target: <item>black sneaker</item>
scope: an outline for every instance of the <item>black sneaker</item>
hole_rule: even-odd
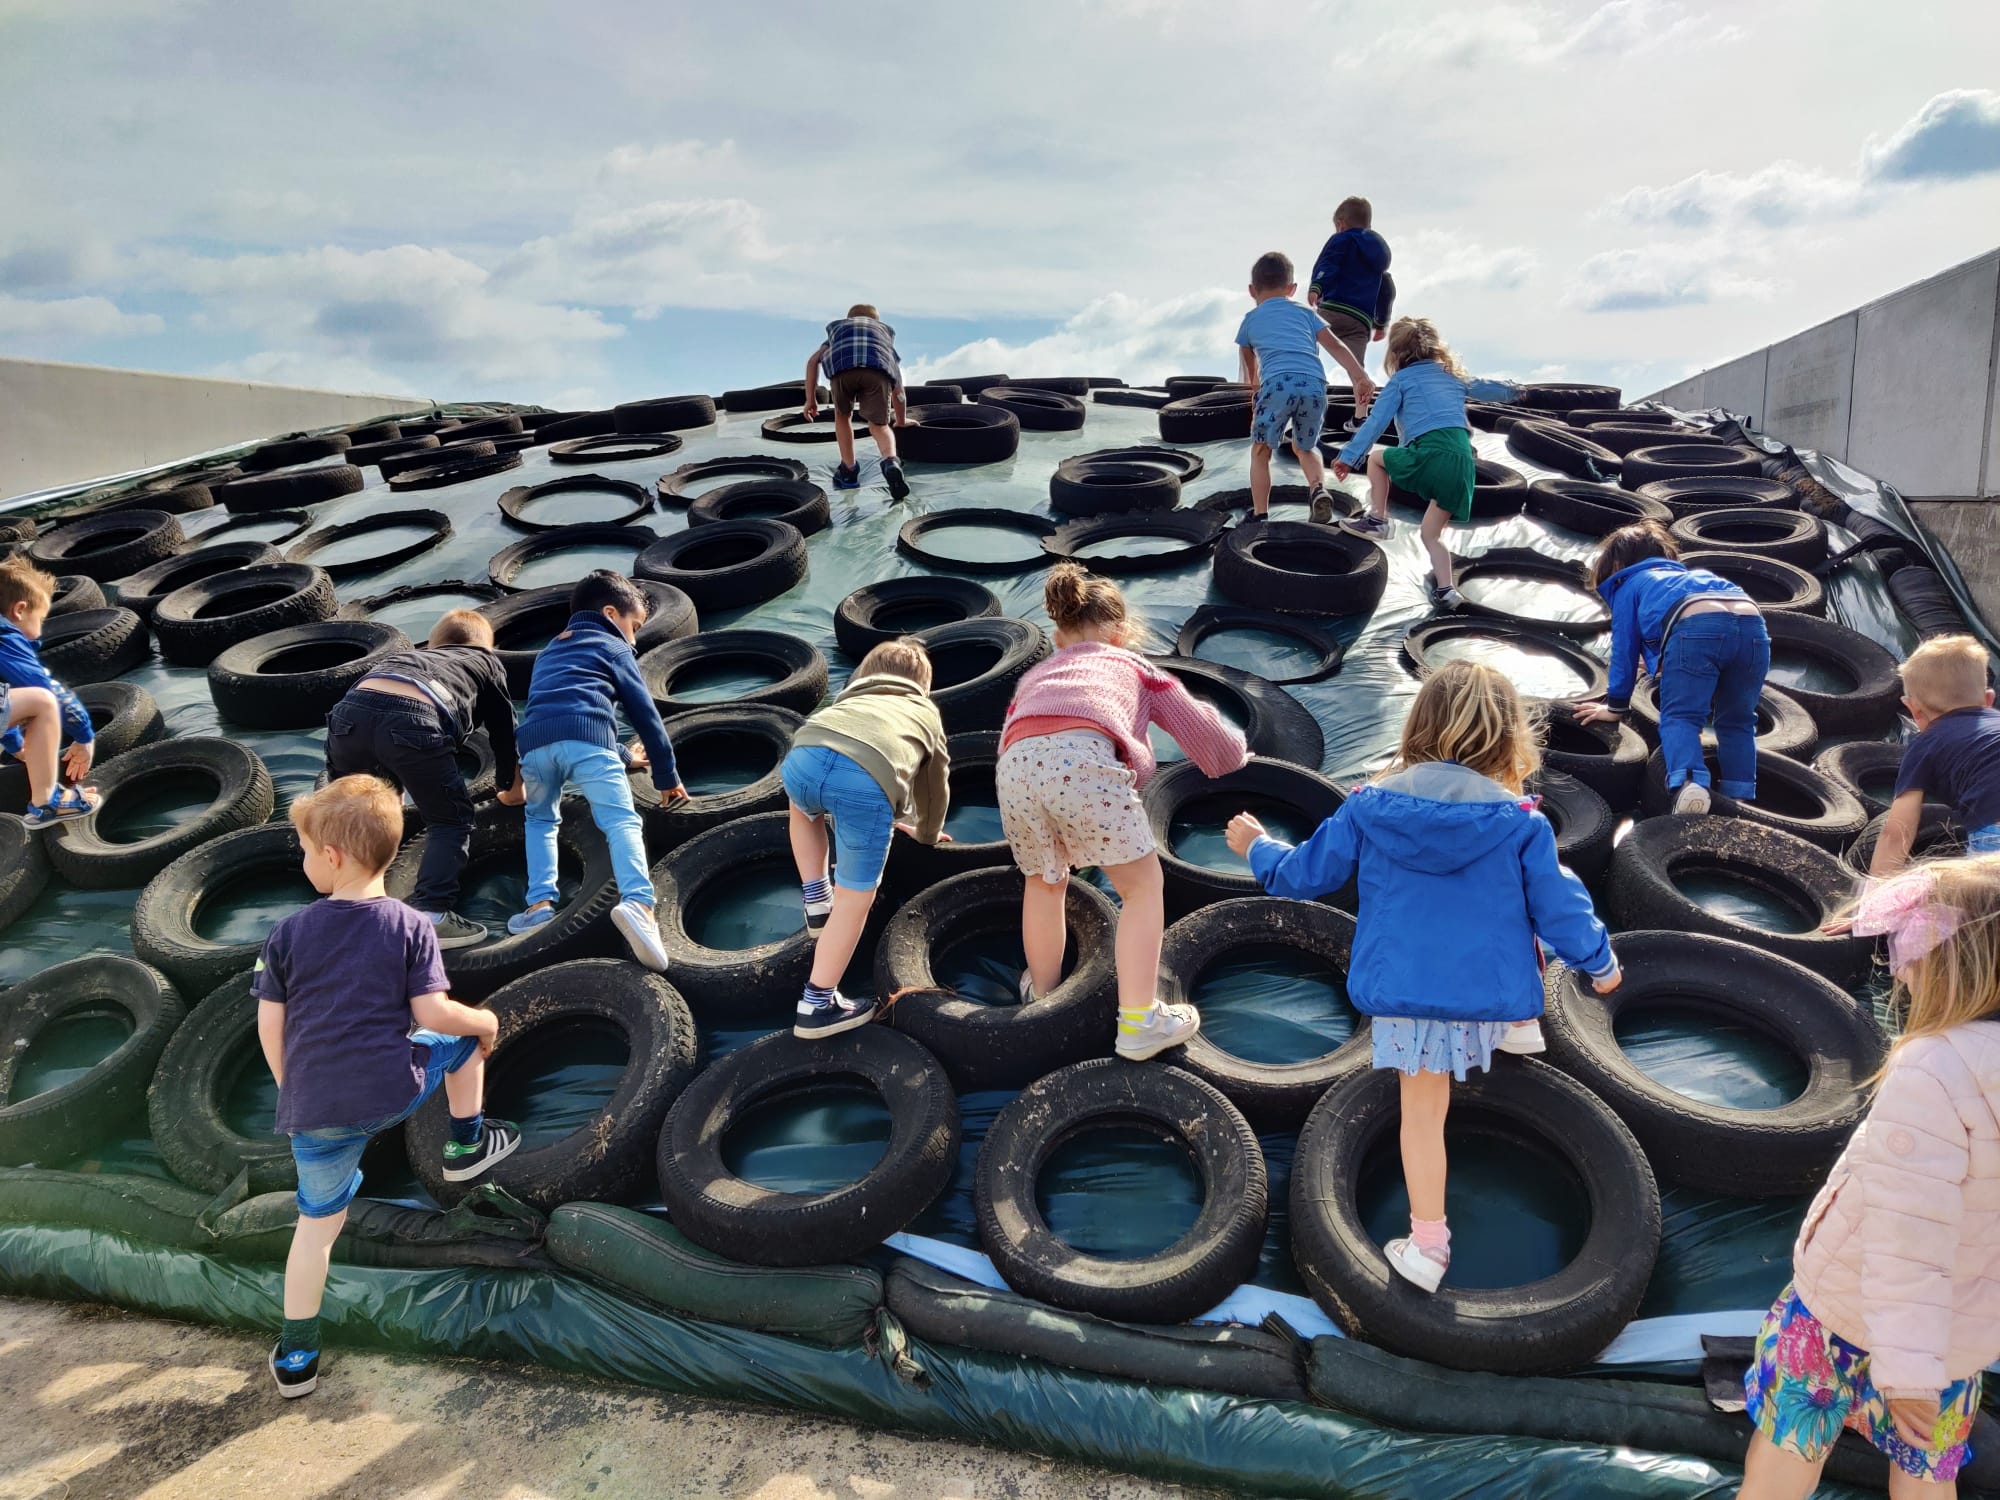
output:
[[[443,1149],[444,1163],[443,1178],[451,1182],[468,1181],[483,1174],[492,1166],[515,1152],[521,1144],[522,1135],[518,1125],[488,1117],[484,1122],[480,1141],[469,1146],[448,1140]]]
[[[1312,522],[1323,525],[1331,524],[1333,517],[1333,501],[1329,492],[1322,487],[1311,491],[1309,514]]]
[[[907,498],[910,493],[910,487],[899,460],[889,459],[884,461],[882,466],[884,477],[893,499],[899,502]]]
[[[851,490],[859,487],[859,471],[858,464],[853,466],[838,463],[833,470],[832,481],[834,489]]]
[[[313,1393],[317,1383],[319,1356],[317,1351],[282,1354],[282,1340],[273,1345],[268,1365],[280,1396],[287,1399],[301,1398]]]
[[[848,999],[835,991],[832,1001],[814,1007],[802,1000],[797,1009],[794,1031],[796,1037],[807,1040],[828,1037],[865,1025],[875,1016],[876,1002],[870,998]]]
[[[1427,584],[1429,601],[1434,609],[1441,612],[1453,612],[1459,609],[1465,602],[1463,597],[1455,587],[1440,587],[1433,581]]]
[[[478,945],[486,941],[488,934],[487,928],[454,912],[425,913],[433,923],[440,950],[450,951]]]
[[[805,926],[808,933],[816,935],[824,929],[830,917],[832,905],[830,898],[826,901],[817,903],[806,903],[804,907]]]

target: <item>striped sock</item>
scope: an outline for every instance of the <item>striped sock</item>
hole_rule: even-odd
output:
[[[802,894],[804,903],[809,907],[827,904],[831,901],[832,893],[830,881],[825,878],[802,882]]]
[[[801,1004],[801,1010],[811,1009],[815,1011],[832,1004],[836,991],[836,986],[819,987],[808,983],[803,988]]]

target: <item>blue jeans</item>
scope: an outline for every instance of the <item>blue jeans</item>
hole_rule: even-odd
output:
[[[853,760],[827,747],[803,746],[790,750],[781,767],[782,779],[791,803],[810,816],[833,816],[834,884],[855,891],[873,891],[879,884],[893,834],[895,814],[879,784]]]
[[[1989,824],[1975,830],[1968,836],[1967,844],[1968,854],[1985,854],[2000,853],[2000,824]]]
[[[370,1139],[404,1122],[441,1086],[446,1074],[457,1072],[477,1051],[477,1040],[420,1029],[411,1033],[411,1041],[429,1045],[429,1056],[421,1089],[405,1108],[381,1120],[360,1126],[320,1128],[292,1133],[291,1143],[298,1176],[297,1203],[302,1217],[326,1218],[345,1211],[363,1182],[359,1164]]]
[[[1770,641],[1762,616],[1712,612],[1684,617],[1669,633],[1663,650],[1657,697],[1660,720],[1660,742],[1670,791],[1691,779],[1704,787],[1712,785],[1701,747],[1701,731],[1712,715],[1717,742],[1715,791],[1741,801],[1755,798],[1756,709],[1770,663]]]
[[[616,751],[580,741],[562,741],[526,752],[520,761],[525,793],[525,840],[528,869],[527,906],[558,900],[558,860],[561,799],[567,787],[573,787],[588,801],[595,824],[604,833],[621,900],[636,900],[651,909],[657,899],[648,872],[642,824],[633,804],[629,780]]]

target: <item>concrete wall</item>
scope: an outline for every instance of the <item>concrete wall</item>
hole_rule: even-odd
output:
[[[1774,438],[1824,452],[1913,496],[1992,497],[2000,493],[2000,251],[1995,251],[1749,355],[1700,373],[1654,394],[1656,399],[1692,409],[1718,406],[1743,416]]]
[[[0,358],[0,499],[162,464],[202,452],[297,430],[345,424],[428,405],[423,397],[362,395],[98,367]]]

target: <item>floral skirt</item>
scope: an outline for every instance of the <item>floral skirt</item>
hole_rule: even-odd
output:
[[[1414,1075],[1420,1072],[1448,1073],[1462,1083],[1470,1069],[1491,1070],[1492,1055],[1512,1023],[1377,1017],[1371,1023],[1373,1067]]]

